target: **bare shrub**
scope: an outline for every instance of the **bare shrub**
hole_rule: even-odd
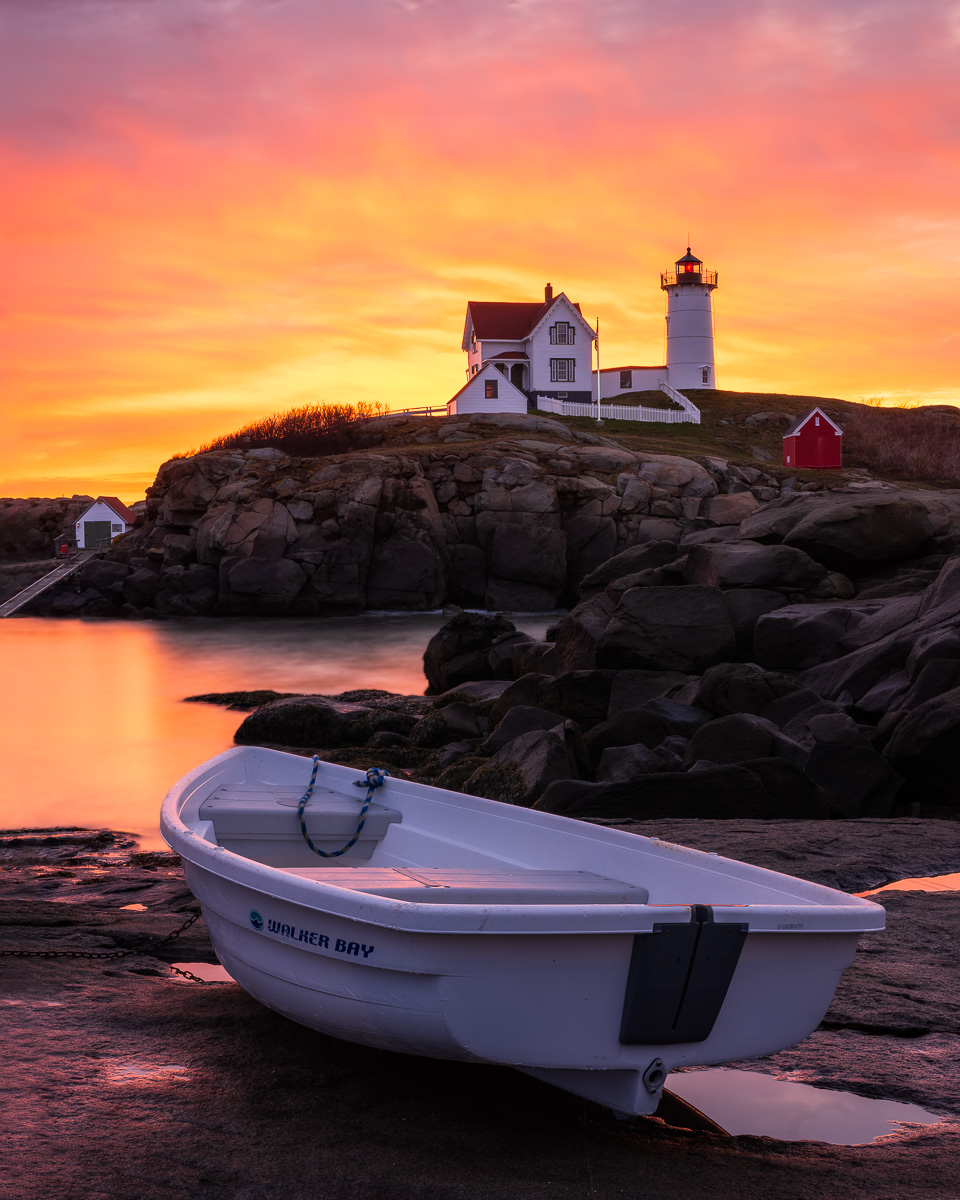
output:
[[[844,425],[844,456],[846,461],[896,478],[945,482],[955,485],[960,481],[960,410],[951,406],[930,406],[914,408],[876,408],[866,405],[847,413]]]
[[[342,452],[353,448],[359,444],[363,422],[369,418],[383,415],[388,411],[384,405],[360,401],[354,404],[310,404],[267,416],[251,423],[234,432],[217,438],[188,453],[174,457],[189,457],[196,454],[238,449],[276,448],[290,455],[309,456]]]

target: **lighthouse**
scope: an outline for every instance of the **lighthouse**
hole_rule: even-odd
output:
[[[661,273],[661,289],[667,293],[667,382],[675,389],[715,388],[713,321],[711,292],[717,287],[717,271],[704,271],[702,261],[695,257],[688,246],[685,255],[675,262],[675,270]]]

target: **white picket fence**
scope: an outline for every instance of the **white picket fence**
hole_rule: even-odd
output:
[[[677,409],[664,409],[639,406],[629,406],[604,403],[600,404],[600,418],[621,421],[673,423],[700,423],[700,411],[683,397],[686,407]],[[537,396],[537,407],[539,411],[552,413],[556,415],[597,417],[597,407],[596,403],[567,401],[551,397]]]

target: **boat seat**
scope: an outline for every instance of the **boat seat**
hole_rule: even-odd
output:
[[[338,867],[317,865],[309,867],[282,867],[283,872],[348,890],[417,903],[506,905],[585,904],[646,904],[649,898],[648,889],[584,871],[523,869],[387,867]]]
[[[267,865],[284,866],[316,862],[317,858],[302,839],[296,808],[303,793],[301,788],[254,782],[219,786],[199,807],[199,818],[212,823],[217,845]],[[339,852],[355,835],[365,793],[357,788],[355,796],[317,786],[305,809],[304,817],[309,836],[317,848],[327,853]],[[370,803],[363,829],[355,844],[340,861],[366,861],[381,842],[391,824],[402,821],[401,812],[379,803]]]
[[[200,819],[212,821],[218,837],[233,835],[252,837],[301,836],[296,811],[303,789],[257,783],[224,785],[217,788],[200,806]],[[325,840],[349,839],[356,829],[365,793],[358,789],[355,796],[317,786],[305,809],[305,822],[312,837],[322,836]],[[382,839],[390,824],[401,821],[402,813],[374,801],[369,807],[362,836],[365,841]]]

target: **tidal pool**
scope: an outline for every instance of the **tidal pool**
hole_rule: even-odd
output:
[[[327,693],[370,687],[411,694],[423,692],[422,654],[428,640],[447,618],[440,614],[367,614],[355,617],[305,620],[122,622],[13,618],[0,621],[0,654],[4,683],[0,696],[0,829],[71,825],[129,831],[137,835],[144,849],[163,849],[157,826],[160,803],[170,785],[194,766],[231,746],[233,734],[245,715],[204,704],[183,704],[187,695],[249,689]],[[553,617],[516,618],[517,627],[539,639]]]
[[[694,1106],[732,1135],[762,1135],[784,1140],[810,1140],[847,1145],[868,1143],[896,1131],[900,1123],[936,1124],[941,1119],[912,1104],[867,1098],[851,1093],[783,1080],[759,1072],[729,1068],[712,1068],[670,1074],[667,1081],[668,1090]]]

